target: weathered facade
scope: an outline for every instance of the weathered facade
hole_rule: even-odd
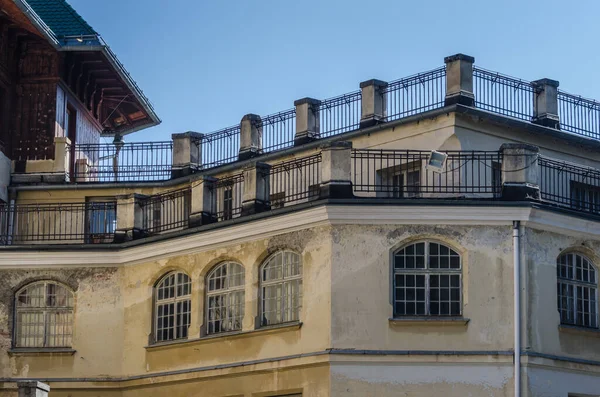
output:
[[[599,103],[558,91],[558,82],[549,79],[527,82],[478,68],[468,55],[447,56],[444,67],[392,82],[371,80],[360,83],[360,91],[321,101],[309,97],[296,101],[294,109],[267,116],[245,115],[240,124],[207,135],[194,132],[174,134],[171,142],[102,144],[62,139],[61,92],[60,87],[72,85],[73,78],[59,77],[52,89],[49,133],[12,121],[37,141],[52,137],[52,159],[32,155],[14,159],[12,149],[5,151],[13,164],[5,201],[0,207],[0,396],[15,396],[44,388],[32,380],[50,384],[50,396],[397,396],[596,396],[600,390],[600,349],[598,307],[600,259],[600,127],[592,122],[600,115]],[[40,22],[47,23],[56,36],[60,26],[33,0],[26,4],[39,18],[23,12],[24,1],[4,2],[5,11],[60,60],[56,69],[82,55],[45,43]],[[75,103],[95,116],[91,86],[99,82],[79,71]],[[127,131],[114,124],[99,126],[96,133],[120,135],[138,127],[123,109]]]

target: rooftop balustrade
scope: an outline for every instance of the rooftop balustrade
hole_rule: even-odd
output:
[[[515,119],[561,130],[568,134],[600,141],[600,103],[558,90],[558,81],[547,79],[528,81],[515,78],[475,66],[473,57],[458,54],[445,59],[445,66],[390,82],[371,80],[360,83],[360,90],[324,100],[305,98],[295,102],[295,108],[266,116],[248,115],[237,125],[206,134],[193,133],[173,134],[173,141],[159,142],[100,144],[71,144],[63,138],[57,138],[55,145],[55,159],[28,159],[26,147],[21,158],[12,160],[46,161],[49,173],[64,174],[60,182],[79,183],[124,183],[144,181],[161,181],[196,172],[205,172],[223,165],[304,144],[308,142],[340,135],[376,124],[382,124],[456,104],[466,105]],[[14,182],[45,181],[45,176],[29,180],[21,174],[27,174],[27,167],[16,167]]]
[[[149,196],[135,194],[81,203],[45,203],[0,205],[0,246],[15,246],[49,244],[106,244],[179,232],[210,223],[240,222],[250,215],[261,213],[280,213],[288,208],[298,208],[318,200],[344,199],[340,203],[373,204],[384,200],[387,205],[401,205],[407,201],[429,203],[459,203],[472,204],[478,200],[502,205],[508,201],[533,202],[550,209],[557,208],[585,216],[600,216],[600,170],[541,156],[535,146],[519,144],[505,144],[497,151],[444,151],[441,162],[432,161],[432,152],[409,150],[352,149],[350,143],[338,142],[323,147],[320,152],[305,157],[288,159],[270,164],[256,163],[241,169],[218,173],[190,181],[189,186]]]

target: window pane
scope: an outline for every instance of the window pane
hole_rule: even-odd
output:
[[[15,345],[19,347],[67,347],[71,345],[73,315],[72,310],[73,298],[72,293],[61,285],[51,282],[39,282],[28,286],[17,294]]]
[[[302,284],[301,279],[302,271],[302,267],[299,254],[289,251],[284,251],[276,254],[271,257],[263,267],[261,283],[268,283],[268,285],[264,285],[262,291],[262,315],[261,324],[266,325],[299,320],[299,315],[301,306],[302,292]]]

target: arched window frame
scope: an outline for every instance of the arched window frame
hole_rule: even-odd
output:
[[[393,314],[394,318],[413,317],[462,317],[462,302],[463,298],[462,277],[463,259],[459,252],[447,244],[434,240],[419,240],[404,245],[393,251],[392,256],[392,292]],[[447,263],[448,267],[441,267],[442,263]],[[402,268],[402,257],[405,262]],[[447,250],[448,254],[443,255]]]
[[[25,285],[15,293],[15,309],[14,346],[18,348],[66,348],[72,346],[73,330],[74,295],[70,288],[60,283],[50,280],[42,280]]]
[[[153,321],[155,342],[163,342],[167,341],[187,338],[191,317],[191,291],[192,287],[191,278],[185,273],[181,271],[172,271],[161,277],[154,287],[154,317]]]
[[[260,268],[260,283],[261,289],[260,310],[261,326],[266,326],[299,321],[302,304],[302,289],[303,269],[301,257],[298,253],[290,250],[283,250],[275,253],[266,259]],[[277,287],[281,287],[281,295],[278,303],[277,294],[273,295],[273,292],[277,293]],[[281,260],[280,270],[279,275],[277,274],[278,260]],[[283,294],[286,291],[291,291],[292,293]]]
[[[598,287],[598,269],[590,259],[581,253],[573,251],[563,253],[557,257],[557,308],[559,312],[561,324],[593,328],[599,328]]]
[[[226,261],[215,266],[206,277],[206,333],[211,334],[225,332],[238,331],[242,329],[242,325],[245,309],[245,269],[241,264],[231,261]]]

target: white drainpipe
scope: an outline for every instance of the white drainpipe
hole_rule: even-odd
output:
[[[520,279],[520,271],[521,267],[520,258],[520,221],[513,221],[513,252],[514,274],[514,397],[521,397],[521,365],[520,361],[521,343],[520,337],[521,327],[521,318]]]

